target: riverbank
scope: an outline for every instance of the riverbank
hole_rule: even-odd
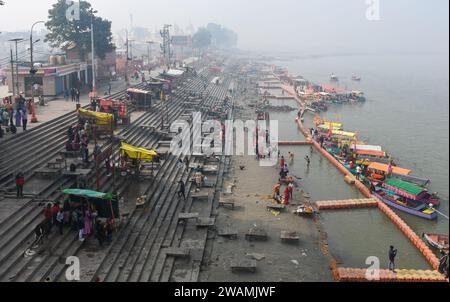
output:
[[[231,185],[235,185],[232,194],[222,198],[235,201],[235,210],[225,207],[218,208],[217,228],[219,233],[223,230],[231,230],[237,234],[237,239],[230,239],[219,237],[214,240],[212,251],[208,265],[203,271],[200,279],[204,282],[223,282],[232,280],[236,282],[330,282],[334,280],[330,266],[334,263],[328,252],[326,237],[318,220],[296,216],[292,213],[300,204],[310,201],[304,197],[304,186],[294,188],[294,199],[284,211],[280,212],[267,210],[267,206],[274,203],[271,197],[272,187],[279,181],[278,167],[261,167],[254,156],[235,156],[233,162],[230,176],[225,182],[225,189]],[[247,95],[236,102],[237,111],[235,115],[236,119],[244,120],[255,117],[255,110],[249,106],[256,95]],[[233,262],[257,258],[257,268],[255,273],[234,274],[230,267]],[[268,240],[264,242],[254,241],[250,242],[245,239],[245,234],[251,229],[256,227],[263,229],[267,234]],[[300,239],[297,244],[282,243],[280,236],[282,231],[297,232]],[[284,149],[286,158],[289,149]],[[299,156],[298,162],[302,161]]]

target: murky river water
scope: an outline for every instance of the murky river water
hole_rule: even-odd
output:
[[[302,74],[306,78],[319,83],[327,82],[329,73],[334,72],[349,76],[357,72],[364,80],[356,87],[348,80],[341,80],[341,86],[365,91],[369,100],[365,104],[355,105],[333,105],[324,116],[332,120],[344,122],[346,130],[359,132],[361,138],[372,144],[382,145],[396,160],[402,166],[413,170],[415,175],[431,178],[430,190],[440,192],[443,200],[440,210],[448,216],[448,180],[449,154],[448,143],[449,139],[448,126],[448,74],[441,72],[435,58],[426,58],[430,61],[425,63],[414,57],[402,58],[382,57],[371,58],[372,62],[364,64],[367,58],[358,58],[347,59],[349,58],[334,58],[315,60],[299,60],[289,64],[290,72]],[[375,209],[369,210],[341,211],[324,212],[321,218],[329,237],[330,249],[342,266],[364,267],[367,256],[378,256],[383,266],[387,265],[387,252],[389,245],[394,244],[399,250],[398,265],[404,268],[430,268],[421,255],[383,213]],[[305,190],[311,193],[313,201],[336,199],[361,198],[359,192],[345,183],[341,174],[316,152],[311,152],[310,147],[283,147],[283,152],[295,151],[297,158],[290,172],[305,178],[304,182]],[[448,233],[449,225],[447,219],[440,217],[438,221],[432,222],[397,212],[419,235],[425,232]],[[280,121],[280,140],[302,140],[303,136],[298,131],[294,122],[297,111],[287,113],[271,112],[271,118]],[[412,59],[421,74],[407,73],[415,68],[408,66],[400,72],[394,71],[385,75],[380,65],[390,65],[388,70],[395,70]],[[272,104],[295,106],[297,102],[273,100]],[[312,165],[307,170],[304,158],[306,154],[312,154]],[[306,116],[306,123],[311,123],[313,116]],[[373,59],[378,61],[379,66],[373,67]]]

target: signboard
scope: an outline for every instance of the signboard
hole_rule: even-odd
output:
[[[190,36],[173,36],[172,39],[172,45],[177,46],[188,46],[190,42]]]

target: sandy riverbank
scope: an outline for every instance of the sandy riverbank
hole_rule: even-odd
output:
[[[318,220],[298,217],[292,214],[297,205],[305,201],[302,191],[297,187],[294,192],[294,201],[285,211],[277,215],[266,209],[267,205],[272,202],[269,198],[273,187],[278,180],[278,167],[260,167],[259,163],[253,156],[233,157],[231,173],[225,183],[225,187],[231,183],[237,183],[230,198],[236,202],[235,210],[223,207],[218,210],[217,229],[232,228],[238,232],[238,239],[218,238],[214,241],[209,263],[200,276],[200,281],[221,282],[231,281],[238,282],[329,282],[333,281],[330,265],[332,260],[323,244],[324,234],[320,231],[321,227]],[[256,273],[232,273],[230,266],[233,260],[252,259],[251,254],[264,258],[257,261],[257,268]],[[255,226],[263,229],[267,232],[269,240],[265,242],[250,242],[245,240],[245,234]],[[256,116],[254,110],[248,107],[248,102],[241,100],[236,104],[239,109],[236,115],[235,119],[243,119]],[[282,243],[280,236],[282,231],[290,231],[299,233],[300,239],[299,244],[292,244]],[[245,170],[241,171],[239,166],[246,166]]]

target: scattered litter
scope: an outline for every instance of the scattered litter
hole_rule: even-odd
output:
[[[279,211],[273,211],[275,210],[271,211],[272,215],[275,215],[273,216],[277,217],[281,214],[280,213]]]
[[[265,255],[264,254],[252,253],[250,254],[246,254],[246,256],[254,259],[255,260],[260,261],[264,259],[265,259]]]

